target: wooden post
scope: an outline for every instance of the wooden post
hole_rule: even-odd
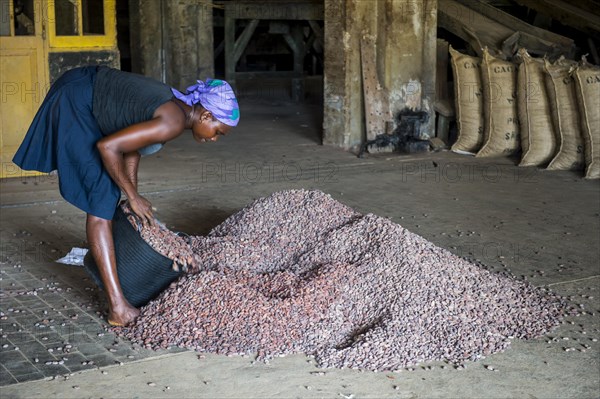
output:
[[[226,6],[225,13],[224,27],[225,55],[225,78],[228,83],[235,89],[235,62],[234,58],[235,44],[235,19],[231,17],[229,10],[228,10]]]

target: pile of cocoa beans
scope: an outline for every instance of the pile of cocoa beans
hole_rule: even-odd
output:
[[[184,347],[204,352],[227,354],[249,354],[264,358],[294,353],[312,354],[322,367],[345,367],[372,370],[396,370],[422,362],[438,360],[458,364],[468,360],[476,360],[505,349],[513,338],[527,339],[544,335],[559,324],[563,316],[570,312],[564,300],[552,293],[506,275],[493,273],[432,243],[385,218],[370,214],[362,215],[320,191],[293,190],[276,193],[257,200],[219,225],[207,236],[190,237],[183,247],[173,243],[179,239],[165,239],[165,231],[147,230],[143,236],[153,245],[164,239],[162,252],[176,261],[185,260],[188,272],[142,309],[139,319],[126,328],[116,328],[117,333],[149,348]]]

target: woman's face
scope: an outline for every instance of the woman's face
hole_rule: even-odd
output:
[[[197,142],[217,141],[219,136],[226,135],[230,131],[231,127],[222,123],[215,119],[209,111],[204,110],[192,126],[192,130],[194,138]]]

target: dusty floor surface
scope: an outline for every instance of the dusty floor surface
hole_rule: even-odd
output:
[[[1,310],[0,394],[2,398],[101,398],[169,397],[252,398],[492,398],[511,397],[534,398],[594,398],[600,396],[600,182],[583,180],[577,173],[518,168],[511,159],[476,159],[445,152],[415,156],[379,155],[358,159],[351,154],[319,145],[319,121],[317,107],[264,100],[245,104],[240,127],[216,143],[196,144],[188,134],[169,144],[158,154],[141,160],[140,190],[158,210],[156,215],[171,228],[193,234],[203,234],[252,200],[276,191],[294,188],[319,189],[361,212],[388,217],[414,232],[459,255],[482,261],[492,271],[508,271],[539,286],[548,286],[588,312],[584,316],[573,317],[548,336],[528,341],[514,341],[508,350],[458,369],[442,364],[427,364],[397,373],[379,373],[316,368],[312,360],[300,355],[275,359],[266,365],[250,358],[205,355],[174,349],[157,353],[135,347],[104,330],[105,303],[81,268],[53,263],[73,246],[85,246],[85,215],[60,198],[55,177],[19,178],[1,181]]]

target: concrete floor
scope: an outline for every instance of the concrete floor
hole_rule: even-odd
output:
[[[387,154],[358,159],[351,154],[319,145],[319,107],[266,99],[242,103],[242,124],[218,143],[196,144],[188,134],[167,145],[159,154],[142,160],[139,191],[157,207],[157,217],[173,229],[201,235],[254,199],[282,189],[318,188],[361,212],[386,216],[444,248],[481,262],[493,271],[510,271],[518,278],[526,278],[537,286],[547,286],[584,308],[588,314],[571,318],[546,337],[528,341],[515,340],[508,350],[458,369],[438,363],[421,365],[413,371],[376,373],[351,370],[326,370],[323,376],[310,359],[302,355],[277,358],[267,364],[253,362],[251,358],[205,355],[174,349],[156,353],[136,348],[126,341],[118,340],[103,328],[105,304],[81,268],[51,262],[75,246],[84,246],[84,214],[61,199],[55,177],[19,178],[1,181],[0,211],[2,245],[0,309],[4,348],[0,354],[1,398],[93,397],[330,398],[507,398],[595,398],[600,396],[600,182],[583,180],[579,173],[547,171],[516,167],[511,159],[476,159],[446,152],[407,156]],[[43,332],[33,331],[46,321],[54,331],[64,323],[77,332],[68,335],[74,352],[63,365],[48,365],[31,360],[49,353],[32,353],[34,345],[47,345]],[[23,332],[34,336],[14,349]],[[27,294],[39,288],[34,299]],[[80,364],[96,358],[94,364]],[[27,367],[35,372],[22,374]]]

